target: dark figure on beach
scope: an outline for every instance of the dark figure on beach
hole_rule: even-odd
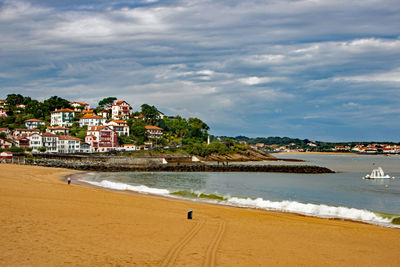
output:
[[[71,182],[71,180],[68,176],[67,181],[67,183],[70,184]]]

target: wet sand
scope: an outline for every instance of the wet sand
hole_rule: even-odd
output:
[[[85,187],[73,183],[69,185],[61,179],[72,170],[40,167],[0,164],[0,266],[181,266],[364,266],[399,266],[400,262],[398,242],[400,237],[400,230],[352,222],[332,220],[228,207],[123,193]],[[193,220],[186,220],[186,214],[189,209],[193,210]]]

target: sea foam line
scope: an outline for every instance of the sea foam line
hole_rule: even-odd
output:
[[[300,202],[284,200],[285,201],[275,201],[265,200],[261,198],[256,199],[235,197],[227,197],[221,196],[222,201],[215,199],[202,199],[202,201],[223,204],[233,206],[254,208],[268,210],[274,210],[325,218],[337,218],[358,221],[386,226],[395,227],[397,228],[398,226],[391,224],[391,219],[387,218],[383,218],[371,211],[353,208],[329,206],[322,204],[313,204],[309,203],[305,204]],[[136,186],[105,180],[98,182],[81,179],[79,181],[85,182],[97,186],[119,190],[127,190],[141,193],[152,194],[167,196],[176,198],[177,196],[167,189],[152,188],[144,185]],[[195,195],[199,195],[197,191]]]
[[[314,204],[308,203],[306,204],[294,201],[271,201],[260,198],[254,199],[247,198],[247,199],[235,197],[231,197],[226,202],[229,204],[242,207],[249,207],[270,210],[275,210],[312,216],[327,218],[338,218],[359,221],[382,225],[391,226],[391,220],[387,218],[383,218],[370,211],[353,208],[329,206],[322,204]]]
[[[120,190],[127,190],[142,193],[152,194],[163,195],[167,195],[171,192],[169,190],[165,189],[151,188],[144,185],[136,186],[129,185],[127,184],[114,182],[106,180],[102,180],[101,182],[90,181],[82,179],[79,180],[79,181],[91,184],[97,186],[113,189]]]

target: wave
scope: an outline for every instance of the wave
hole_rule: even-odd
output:
[[[127,190],[142,193],[152,194],[161,195],[167,195],[171,192],[170,191],[165,189],[160,189],[148,187],[144,185],[136,186],[129,185],[127,184],[114,182],[106,180],[102,180],[101,182],[90,181],[82,179],[79,180],[93,185],[102,187],[107,188],[119,190]]]
[[[212,194],[196,191],[187,190],[173,191],[172,192],[166,189],[153,188],[142,185],[136,186],[105,180],[98,182],[81,179],[79,180],[96,186],[119,190],[126,190],[148,194],[153,194],[178,198],[189,199],[195,199],[207,202],[215,203],[232,206],[253,208],[294,213],[311,216],[326,218],[337,218],[358,221],[386,226],[400,227],[392,224],[392,221],[399,217],[395,215],[389,216],[383,216],[381,214],[366,210],[346,207],[338,207],[321,204],[301,203],[299,202],[286,200],[282,201],[275,201],[265,200],[261,198],[252,199],[252,198],[233,197],[224,195]]]

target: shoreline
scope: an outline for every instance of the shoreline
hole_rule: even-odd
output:
[[[295,151],[297,152],[278,152],[275,154],[318,154],[335,155],[358,155],[361,153],[353,152],[299,152]],[[274,154],[276,153],[271,153]]]
[[[149,196],[149,195],[115,192],[75,184],[67,185],[65,181],[67,175],[84,173],[64,169],[0,164],[0,211],[2,215],[0,238],[4,244],[0,249],[0,265],[15,266],[25,265],[48,266],[71,265],[98,266],[107,264],[120,265],[182,265],[197,266],[212,259],[219,266],[249,266],[272,265],[276,266],[305,265],[321,265],[329,262],[330,266],[378,265],[395,266],[400,263],[396,253],[397,249],[396,242],[400,237],[400,230],[355,222],[318,218],[244,208],[205,204],[195,202]],[[186,220],[186,212],[190,209],[194,211],[193,220]],[[369,244],[376,244],[372,248]]]
[[[114,192],[121,193],[129,194],[146,197],[151,197],[158,198],[181,201],[192,203],[196,203],[208,205],[215,205],[225,207],[254,210],[264,212],[268,212],[280,214],[285,214],[297,216],[301,216],[313,218],[317,218],[330,220],[345,221],[350,222],[371,225],[382,227],[400,229],[400,225],[396,224],[385,224],[376,222],[359,220],[355,219],[347,218],[336,217],[322,216],[301,213],[301,211],[288,211],[270,208],[264,208],[248,206],[241,206],[233,204],[220,202],[216,201],[209,201],[199,198],[188,198],[170,195],[171,194],[159,194],[147,192],[143,192],[125,189],[126,190],[102,186],[83,181],[80,180],[85,178],[91,173],[97,173],[95,172],[84,172],[80,173],[75,173],[67,175],[60,180],[66,182],[67,177],[70,177],[73,183],[85,187],[92,188]],[[84,175],[87,174],[86,176],[79,178],[75,176],[79,175]],[[342,208],[355,209],[350,207],[340,207]],[[368,211],[375,214],[380,212]],[[300,203],[306,205],[312,203]],[[396,214],[390,214],[396,216]],[[325,205],[323,204],[317,204],[320,205]]]

